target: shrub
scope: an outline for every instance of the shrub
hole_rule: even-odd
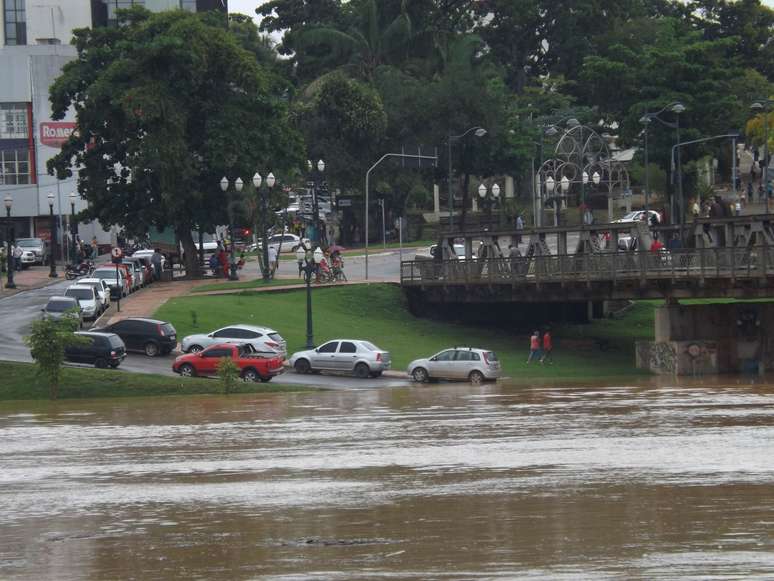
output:
[[[31,355],[37,365],[37,372],[49,385],[49,393],[52,400],[57,398],[59,385],[61,377],[61,368],[64,361],[64,353],[67,346],[83,343],[88,340],[73,333],[78,327],[78,320],[71,317],[64,317],[58,320],[46,318],[32,322],[32,333],[25,338],[25,343],[31,348]]]
[[[230,357],[225,357],[220,359],[217,365],[217,370],[218,376],[221,382],[222,390],[224,394],[228,394],[233,391],[240,377],[240,371],[238,367]]]

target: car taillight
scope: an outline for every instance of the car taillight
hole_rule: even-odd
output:
[[[265,344],[267,346],[272,348],[279,347],[279,344],[274,342],[267,341]]]
[[[115,357],[117,354],[117,352],[115,351],[111,351],[110,353],[111,357]]]
[[[381,353],[377,353],[376,357],[376,361],[379,362],[383,361],[382,360],[382,355]]]

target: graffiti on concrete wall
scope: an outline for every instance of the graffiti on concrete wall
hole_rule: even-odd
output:
[[[677,369],[677,353],[672,343],[666,342],[650,343],[649,364],[649,368],[653,371],[659,373],[675,373]]]

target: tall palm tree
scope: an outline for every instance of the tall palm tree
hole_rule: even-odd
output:
[[[383,25],[384,14],[380,14],[380,3],[375,0],[363,0],[357,7],[357,24],[345,31],[330,27],[321,27],[312,29],[302,35],[299,41],[300,48],[317,51],[328,51],[323,57],[333,62],[336,69],[342,69],[353,77],[372,83],[377,69],[381,66],[392,62],[406,46],[412,34],[412,24],[406,9],[406,0],[402,0],[400,14],[387,25]],[[313,84],[318,84],[321,79],[317,79]]]

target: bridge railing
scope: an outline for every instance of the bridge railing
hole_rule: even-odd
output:
[[[586,282],[629,280],[664,280],[721,278],[730,279],[761,278],[774,274],[774,248],[760,246],[747,248],[727,248],[685,249],[655,252],[618,252],[463,260],[418,260],[401,262],[401,283],[407,285],[450,284],[498,284],[525,285],[545,283],[576,284]]]

